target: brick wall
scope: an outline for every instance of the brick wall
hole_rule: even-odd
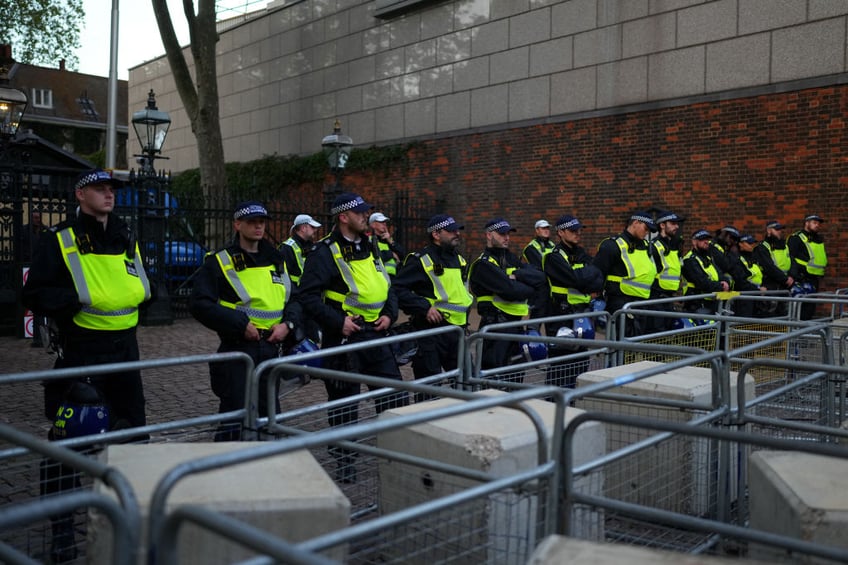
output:
[[[485,241],[480,228],[492,216],[503,215],[518,228],[511,247],[518,252],[533,235],[533,222],[542,216],[553,223],[560,214],[573,213],[585,223],[584,244],[592,253],[603,238],[619,231],[632,209],[669,208],[688,217],[682,229],[686,236],[699,227],[715,230],[728,223],[763,238],[765,220],[778,218],[792,230],[799,228],[806,213],[818,213],[829,221],[823,226],[830,260],[825,289],[848,287],[848,270],[841,260],[848,249],[848,236],[840,223],[848,221],[848,85],[836,86],[660,109],[427,141],[412,151],[410,167],[403,177],[345,179],[378,204],[389,202],[396,191],[404,189],[429,202],[446,201],[445,210],[465,223],[465,254],[475,257]]]

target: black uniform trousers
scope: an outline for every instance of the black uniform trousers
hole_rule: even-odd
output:
[[[390,345],[379,345],[372,348],[324,358],[324,368],[345,372],[355,373],[398,380],[403,380]],[[339,400],[360,394],[360,383],[331,379],[323,379],[329,401]],[[328,422],[331,427],[350,425],[358,422],[358,403],[341,406],[328,410]],[[409,405],[409,395],[405,390],[380,396],[375,399],[375,409],[378,414],[388,409]],[[384,337],[384,333],[375,331],[369,324],[343,341],[351,344],[375,340]],[[342,345],[343,338],[340,334],[325,334],[323,350]],[[354,455],[350,450],[331,448],[331,453],[335,455],[348,456]],[[380,388],[369,386],[369,390]]]
[[[519,342],[511,341],[483,339],[482,356],[480,363],[481,369],[491,369],[507,367],[521,354],[521,346]],[[501,313],[486,313],[481,315],[480,328],[493,324],[520,320],[521,318]],[[522,383],[524,376],[524,372],[512,372],[495,378],[500,381]],[[516,334],[521,334],[523,330],[519,327],[498,329],[497,333]]]
[[[456,369],[458,365],[458,353],[460,334],[452,332],[417,339],[418,349],[412,360],[414,379],[420,379],[446,371],[451,371]],[[416,392],[414,401],[419,402],[432,398]],[[427,326],[432,329],[439,326]],[[440,325],[447,325],[447,322]]]
[[[210,379],[212,391],[219,399],[219,414],[241,409],[246,407],[245,389],[247,377],[244,364],[236,361],[210,363]],[[228,352],[243,352],[252,358],[255,366],[262,362],[279,356],[278,344],[272,344],[263,339],[259,341],[236,340],[222,342],[217,351],[221,353]],[[242,422],[227,422],[220,425],[215,435],[215,441],[240,441],[242,433]],[[258,414],[262,417],[268,416],[267,403],[267,377],[263,376],[260,380],[258,394]],[[277,413],[279,412],[279,401],[277,397],[278,384],[275,384],[274,401]]]

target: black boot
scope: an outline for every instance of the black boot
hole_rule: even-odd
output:
[[[76,545],[73,520],[73,514],[64,514],[62,515],[53,517],[51,526],[52,530],[51,559],[54,564],[67,563],[75,560],[79,554]]]

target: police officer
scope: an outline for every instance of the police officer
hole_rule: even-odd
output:
[[[820,233],[821,225],[825,220],[819,215],[813,214],[805,217],[803,229],[792,234],[787,241],[791,262],[789,273],[797,283],[808,283],[817,292],[827,265],[827,255],[823,239]],[[815,312],[815,303],[801,304],[801,320],[811,319]]]
[[[238,204],[233,213],[235,236],[229,245],[215,253],[209,255],[195,277],[189,308],[192,315],[205,326],[218,334],[220,341],[218,352],[243,352],[250,356],[256,364],[280,356],[283,344],[287,339],[294,340],[294,329],[300,322],[300,305],[292,301],[293,289],[282,255],[266,238],[266,222],[270,217],[263,204],[254,200]],[[246,408],[245,392],[246,376],[243,363],[231,361],[210,363],[210,378],[212,390],[219,399],[219,413]],[[221,424],[215,435],[215,441],[235,441],[241,438],[240,423]],[[259,401],[258,408],[260,416],[267,416],[267,385],[262,379],[259,384]]]
[[[397,274],[397,270],[400,263],[406,255],[405,248],[395,241],[392,235],[388,225],[391,219],[380,212],[375,212],[370,215],[369,220],[369,225],[385,267],[388,274],[393,277]]]
[[[550,239],[551,225],[546,219],[540,219],[534,224],[535,236],[524,248],[521,257],[522,261],[540,270],[543,270],[543,258],[552,251],[555,245]],[[535,296],[529,300],[530,312],[530,318],[540,318],[549,315],[548,309],[549,305],[549,290],[546,285],[542,285],[538,290]]]
[[[742,234],[739,243],[739,258],[748,273],[747,282],[765,293],[767,289],[763,284],[763,272],[761,266],[757,263],[756,258],[753,252],[758,243],[755,237],[750,234]],[[766,315],[765,302],[760,301],[742,300],[737,300],[737,306],[736,315],[744,317],[763,317]]]
[[[400,308],[410,316],[413,327],[418,330],[450,325],[465,328],[473,298],[466,288],[467,272],[467,262],[458,251],[461,240],[460,231],[464,228],[450,215],[438,214],[429,219],[427,226],[430,242],[423,249],[408,256],[393,282],[393,286],[397,291]],[[413,373],[416,379],[456,369],[460,334],[452,332],[418,339],[418,350],[412,360]],[[422,395],[416,394],[416,402],[425,399]]]
[[[307,214],[299,214],[295,218],[290,229],[290,237],[280,244],[280,251],[283,255],[287,271],[291,279],[295,284],[299,284],[303,269],[305,258],[314,248],[317,229],[323,225]]]
[[[725,273],[715,264],[710,251],[711,233],[704,229],[698,229],[691,235],[692,249],[683,257],[682,268],[682,273],[685,283],[684,296],[713,293],[730,290],[732,281],[731,277]],[[684,301],[684,308],[687,312],[716,313],[717,306],[716,299],[712,297],[704,300]]]
[[[651,232],[657,229],[652,217],[648,212],[634,212],[628,219],[625,229],[617,236],[608,238],[601,242],[593,263],[604,274],[607,311],[613,313],[620,309],[627,303],[645,300],[650,297],[651,288],[658,272],[650,253],[650,247],[646,240]],[[640,317],[634,317],[627,325],[627,335],[637,335],[646,330],[646,322]]]
[[[503,218],[495,218],[485,223],[486,248],[469,268],[469,288],[477,299],[477,309],[481,319],[480,327],[496,323],[520,320],[529,314],[528,300],[546,283],[544,273],[540,270],[521,263],[517,256],[509,251],[510,234],[516,230]],[[511,358],[517,354],[520,346],[515,342],[484,340],[482,351],[481,367],[485,369],[509,366]],[[509,330],[502,330],[506,333],[521,333],[520,329],[514,328]],[[521,380],[524,376],[515,376],[510,380]]]
[[[754,261],[761,267],[763,274],[763,285],[769,290],[790,290],[794,283],[794,279],[789,273],[791,261],[787,244],[783,235],[785,226],[777,220],[771,220],[766,223],[766,236],[760,244],[754,247],[753,253]],[[769,313],[773,315],[786,315],[787,306],[785,302],[768,302],[765,306],[769,309]]]
[[[652,285],[650,299],[657,299],[670,298],[678,294],[681,283],[681,270],[682,266],[680,252],[682,240],[679,234],[680,225],[684,220],[681,216],[671,211],[659,212],[655,221],[659,230],[657,237],[651,243],[651,252],[657,271],[657,275]],[[665,331],[670,329],[673,322],[671,318],[652,317],[647,320],[649,326],[648,331],[653,332]],[[673,311],[673,304],[669,302],[654,305],[650,308],[662,311]]]
[[[591,264],[592,258],[580,244],[583,225],[577,218],[571,215],[564,215],[557,220],[556,227],[559,242],[550,253],[544,256],[543,265],[550,289],[551,298],[550,315],[567,315],[591,311],[590,302],[593,294],[602,292],[604,284],[603,274]],[[588,369],[589,360],[585,360],[549,367],[546,371],[546,383],[573,388],[578,375]],[[574,321],[568,322],[554,322],[547,324],[546,333],[550,336],[556,336],[561,328],[567,326],[573,329]],[[550,356],[561,355],[568,352],[560,348],[554,348]]]
[[[23,304],[37,314],[49,317],[58,327],[56,369],[111,363],[138,361],[139,353],[136,332],[140,305],[152,297],[151,289],[136,240],[128,225],[113,212],[117,182],[109,172],[96,169],[80,175],[73,187],[80,210],[75,217],[49,229],[40,239],[22,294]],[[89,382],[102,395],[110,409],[112,428],[146,425],[145,400],[140,372],[133,370],[92,377]],[[76,556],[72,514],[53,519],[53,556],[56,561],[70,560]],[[44,414],[52,421],[74,381],[52,380],[44,382]],[[48,467],[48,474],[58,475],[42,481],[42,493],[56,492],[68,479],[66,471],[56,464]]]
[[[349,343],[377,340],[384,336],[398,314],[397,298],[379,252],[368,236],[368,213],[373,207],[357,194],[343,191],[334,201],[330,211],[335,220],[334,229],[316,245],[316,249],[307,258],[299,289],[299,298],[304,308],[304,314],[316,320],[323,333],[323,349]],[[391,348],[387,345],[378,345],[368,349],[327,358],[323,367],[338,370],[400,380],[401,376]],[[344,482],[355,482],[354,453],[348,450],[333,447],[330,452],[337,460],[337,479]],[[359,394],[360,384],[325,378],[324,383],[330,402]],[[328,410],[329,426],[352,424],[358,421],[358,410],[355,405]],[[374,404],[377,412],[408,403],[408,395],[404,392],[379,397]]]

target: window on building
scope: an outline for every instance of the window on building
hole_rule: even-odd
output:
[[[99,121],[99,115],[95,107],[94,101],[87,96],[87,92],[83,92],[81,96],[76,100],[84,117],[89,120],[94,121]]]
[[[32,93],[32,103],[33,107],[42,108],[53,108],[52,97],[52,90],[48,89],[43,89],[33,88]]]

